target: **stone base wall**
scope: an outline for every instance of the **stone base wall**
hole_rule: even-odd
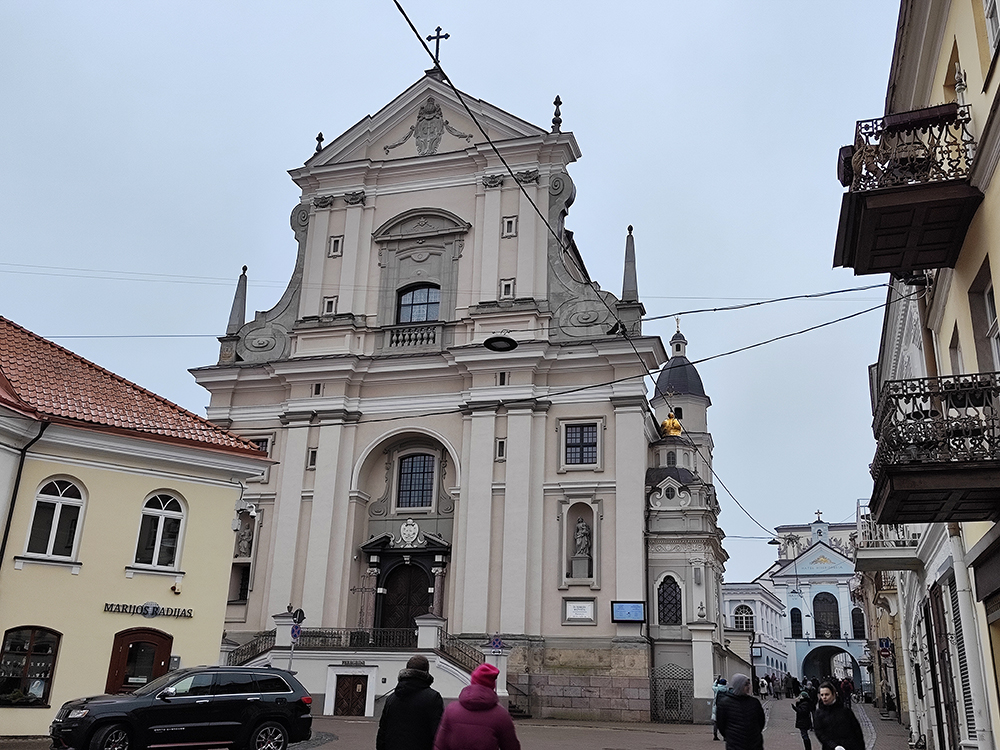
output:
[[[530,695],[531,714],[539,717],[584,720],[649,722],[650,718],[649,646],[646,642],[617,642],[593,643],[583,648],[566,645],[549,645],[540,639],[513,646],[508,663],[508,680]]]

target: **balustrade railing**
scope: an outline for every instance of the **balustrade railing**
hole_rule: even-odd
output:
[[[364,629],[355,628],[341,629],[313,628],[315,629],[303,629],[295,647],[302,650],[345,649],[370,649],[415,648],[417,643],[416,629],[384,629],[380,628]]]
[[[917,547],[921,533],[913,531],[905,524],[881,524],[876,522],[869,512],[868,505],[858,502],[856,549],[879,549],[905,547]]]
[[[440,650],[459,666],[470,672],[485,661],[484,657],[481,651],[469,645],[458,638],[448,633],[442,627],[437,630],[439,634],[438,641]]]
[[[274,647],[275,639],[275,630],[258,632],[251,640],[235,649],[229,653],[227,663],[230,667],[245,664],[254,658],[266,652]]]
[[[388,347],[393,348],[402,348],[435,345],[437,343],[440,325],[430,325],[428,326],[406,326],[388,329]]]
[[[1000,373],[974,373],[962,375],[886,382],[881,391],[873,425],[878,445],[871,472],[876,481],[887,466],[902,464],[995,461],[1000,459],[1000,419],[996,410],[1000,404]]]
[[[859,191],[968,178],[976,152],[976,142],[969,130],[971,106],[951,103],[934,107],[857,122],[855,140],[851,153],[850,170],[844,181],[855,191]]]

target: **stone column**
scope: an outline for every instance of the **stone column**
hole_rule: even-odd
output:
[[[501,585],[500,630],[505,633],[521,634],[526,630],[527,589],[529,573],[527,543],[529,532],[530,467],[532,463],[532,412],[529,403],[526,408],[509,408],[507,420],[507,444],[508,448],[505,481],[503,513],[503,568]]]
[[[713,686],[714,678],[713,637],[716,623],[701,619],[694,622],[689,622],[687,626],[692,636],[692,659],[694,675],[693,696],[693,723],[710,723],[712,704],[714,697]]]
[[[446,567],[445,563],[436,561],[436,566],[431,571],[434,576],[434,590],[431,613],[438,618],[443,618],[443,603]]]
[[[414,618],[416,623],[418,632],[417,639],[417,648],[421,650],[432,650],[439,647],[439,629],[443,629],[446,625],[446,621],[431,614],[425,614]]]

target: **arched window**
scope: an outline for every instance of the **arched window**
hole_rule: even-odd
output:
[[[58,632],[41,627],[20,627],[5,632],[0,653],[0,705],[15,706],[47,706],[53,676],[54,666],[61,636]]]
[[[736,607],[733,614],[735,629],[752,631],[754,628],[754,616],[753,611],[749,606],[740,604]]]
[[[658,625],[681,625],[682,621],[681,588],[673,577],[668,576],[663,579],[658,588]]]
[[[666,466],[671,467],[676,466],[676,451],[668,451],[666,455]]]
[[[792,608],[790,612],[791,634],[791,638],[796,639],[800,639],[803,637],[802,622],[802,616],[800,608]]]
[[[839,612],[839,606],[836,598],[831,593],[823,592],[816,595],[813,601],[813,612],[815,620],[815,638],[841,639]]]
[[[852,623],[853,639],[865,639],[866,635],[865,630],[865,621],[863,611],[859,608],[855,607],[852,611]]]
[[[183,509],[179,500],[169,494],[157,494],[147,500],[143,509],[135,559],[135,564],[169,568],[174,568],[177,564],[177,555],[183,518]]]
[[[32,521],[26,548],[27,554],[69,559],[73,559],[78,536],[79,524],[84,502],[80,487],[67,480],[59,479],[47,482],[39,491],[36,497]]]
[[[396,504],[397,508],[428,508],[432,506],[433,496],[435,465],[435,455],[419,453],[403,456],[399,462],[399,470],[397,500]]]
[[[439,287],[429,285],[422,286],[412,287],[405,291],[400,293],[397,309],[397,323],[410,323],[438,321],[441,295]]]

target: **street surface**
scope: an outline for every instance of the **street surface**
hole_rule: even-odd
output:
[[[542,719],[526,719],[514,721],[523,750],[722,750],[724,742],[713,742],[711,725],[582,722]],[[366,750],[374,748],[378,721],[368,718],[316,716],[313,723],[313,739],[292,745],[289,750]],[[791,700],[769,700],[764,701],[767,724],[764,735],[766,750],[803,750],[799,731],[794,728],[794,714]],[[877,711],[869,705],[855,706],[855,711],[864,730],[867,750],[908,750],[906,729],[895,721],[882,721]],[[0,737],[0,750],[49,750],[49,741],[41,738],[17,739]],[[819,745],[813,734],[813,749],[818,750]]]

